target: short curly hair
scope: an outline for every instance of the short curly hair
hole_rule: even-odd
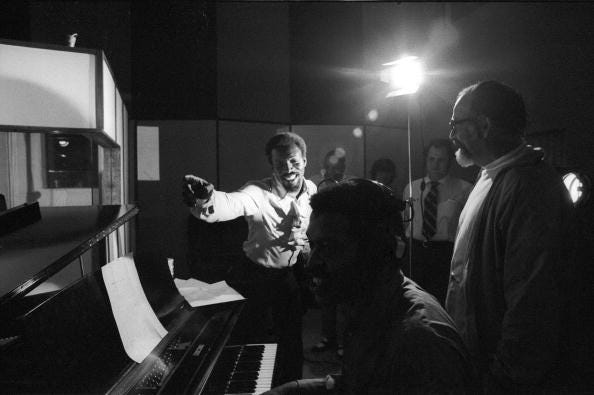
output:
[[[353,178],[341,182],[332,187],[320,191],[311,197],[312,217],[324,214],[337,214],[344,215],[349,221],[349,232],[360,241],[363,254],[374,255],[382,262],[373,259],[373,264],[369,265],[365,262],[360,262],[362,272],[372,277],[380,272],[382,266],[388,263],[400,268],[401,262],[396,256],[397,237],[404,239],[404,228],[401,214],[405,207],[405,203],[393,194],[391,189],[378,182],[360,178]],[[392,258],[386,261],[381,258],[387,256]]]
[[[293,145],[297,146],[301,152],[303,157],[306,158],[307,153],[307,149],[306,144],[303,138],[295,133],[291,132],[279,132],[269,139],[265,146],[265,153],[269,162],[272,163],[272,150],[277,149],[287,149]]]
[[[360,178],[353,178],[341,182],[332,188],[325,189],[313,195],[310,202],[313,212],[317,214],[330,213],[342,214],[348,217],[353,224],[360,225],[364,223],[375,224],[388,222],[394,226],[389,227],[394,236],[403,236],[402,218],[401,213],[405,206],[403,201],[396,197],[391,189],[378,182]],[[366,229],[359,229],[364,233]]]

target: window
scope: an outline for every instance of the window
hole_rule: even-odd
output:
[[[46,135],[46,180],[48,188],[89,188],[97,186],[97,146],[90,139],[83,135],[65,134],[57,134],[53,135]]]

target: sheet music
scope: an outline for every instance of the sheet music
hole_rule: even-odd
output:
[[[138,363],[142,362],[167,333],[167,331],[160,322],[151,307],[142,288],[132,256],[123,256],[103,266],[102,273],[116,323],[125,351],[131,359]]]
[[[192,307],[221,303],[245,299],[244,297],[232,288],[224,281],[211,284],[200,281],[193,278],[186,280],[175,278],[174,282],[179,292]]]

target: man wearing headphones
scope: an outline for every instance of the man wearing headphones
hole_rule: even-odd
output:
[[[412,239],[412,248],[408,250],[411,255],[411,269],[405,262],[404,267],[405,273],[436,298],[444,305],[448,285],[450,264],[459,216],[472,187],[470,183],[450,175],[449,171],[454,161],[454,152],[451,142],[447,139],[436,139],[431,141],[425,150],[425,160],[426,176],[412,182],[412,196],[414,217],[406,229],[406,236]],[[411,186],[409,183],[403,193],[403,200],[409,199]]]
[[[315,276],[333,279],[329,284],[337,298],[348,306],[349,317],[346,331],[341,373],[319,378],[295,380],[274,388],[263,395],[322,394],[326,393],[358,395],[427,394],[447,393],[452,394],[475,394],[477,390],[473,366],[452,320],[436,300],[403,275],[400,269],[401,261],[397,240],[403,237],[402,212],[404,205],[388,188],[376,182],[363,179],[351,179],[319,192],[311,197],[312,212],[307,233],[311,248],[308,264]]]

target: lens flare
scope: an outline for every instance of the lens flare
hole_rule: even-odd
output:
[[[380,72],[380,80],[389,84],[391,88],[391,90],[386,97],[391,97],[415,93],[420,86],[423,80],[423,67],[417,56],[407,56],[395,61],[383,64],[386,68]]]

